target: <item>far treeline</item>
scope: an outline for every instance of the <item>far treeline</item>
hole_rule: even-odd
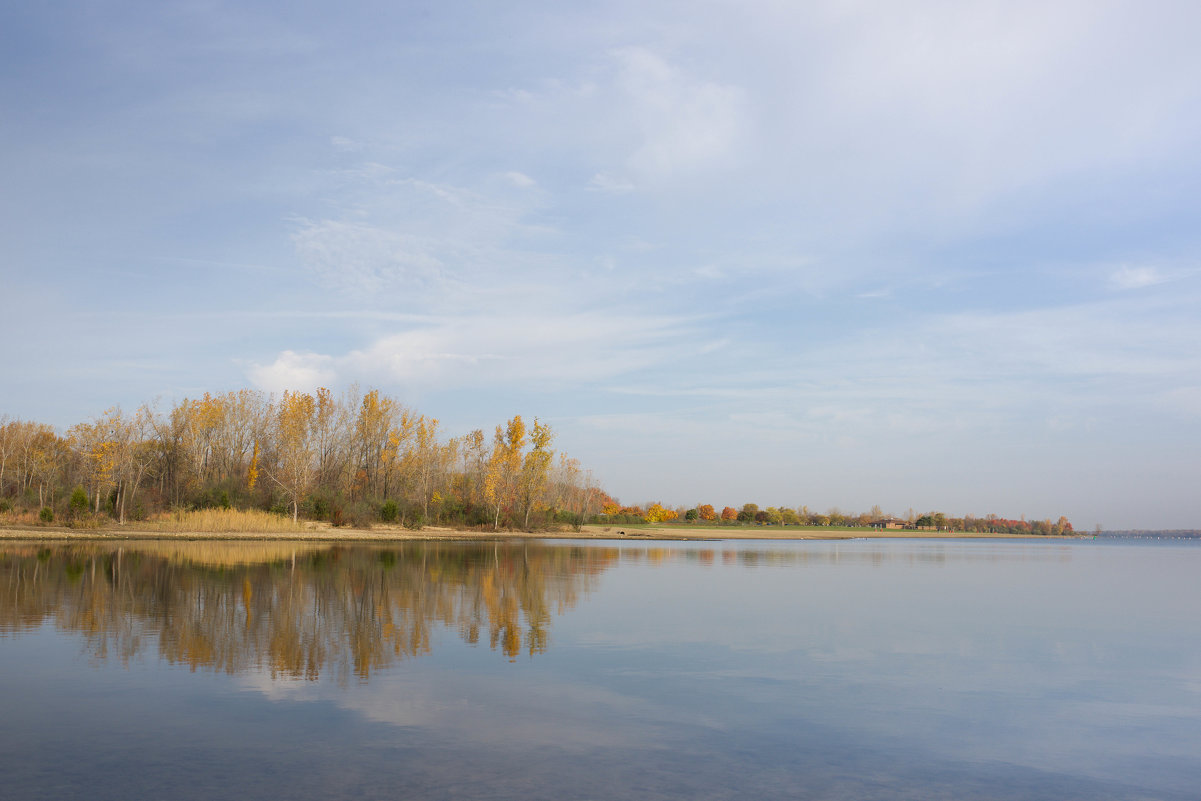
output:
[[[700,504],[695,507],[624,506],[600,489],[579,462],[553,450],[554,430],[536,418],[529,425],[517,414],[490,434],[478,429],[459,437],[441,437],[438,419],[425,416],[374,389],[363,394],[353,387],[337,397],[324,387],[313,393],[285,392],[279,397],[248,389],[182,400],[163,412],[149,403],[129,414],[116,407],[89,422],[75,424],[61,434],[48,424],[0,417],[0,524],[64,523],[78,527],[98,527],[114,521],[191,522],[186,513],[215,509],[261,514],[241,522],[257,526],[256,520],[326,521],[335,526],[401,525],[412,528],[435,525],[465,528],[535,530],[588,523],[848,527],[1052,535],[1073,533],[1070,522],[1007,520],[996,516],[952,518],[937,512],[900,519],[884,515],[878,506],[862,514],[745,504],[739,509]]]
[[[957,532],[1047,535],[1069,535],[1075,533],[1072,524],[1062,515],[1054,523],[1050,519],[1030,521],[1000,518],[996,515],[952,517],[940,512],[918,515],[911,510],[904,519],[885,515],[878,505],[863,513],[843,512],[836,508],[820,513],[810,511],[805,505],[798,508],[780,507],[759,508],[755,503],[744,504],[739,510],[727,505],[719,511],[712,505],[701,504],[693,508],[668,509],[657,503],[641,506],[623,506],[610,499],[602,505],[602,512],[609,521],[630,524],[641,522],[671,522],[679,520],[692,524],[716,526],[731,525],[797,526]]]
[[[0,420],[0,510],[10,522],[66,522],[73,525],[101,525],[110,518],[121,524],[173,512],[204,509],[266,510],[291,517],[362,527],[378,522],[419,528],[425,524],[530,529],[559,524],[582,524],[608,500],[577,461],[552,450],[554,431],[536,418],[528,425],[519,415],[496,427],[491,436],[479,429],[459,437],[441,438],[437,422],[374,390],[361,394],[354,388],[337,397],[325,388],[312,393],[286,392],[280,398],[247,389],[180,401],[163,413],[148,404],[129,414],[115,407],[92,421],[71,426],[63,435],[42,422]]]

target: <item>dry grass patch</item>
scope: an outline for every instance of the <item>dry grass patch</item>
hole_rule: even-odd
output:
[[[0,513],[0,525],[22,527],[29,527],[46,525],[39,520],[39,512],[36,510],[25,510],[21,511],[14,509]]]
[[[147,521],[130,525],[134,530],[179,533],[194,532],[203,533],[304,533],[312,528],[303,522],[293,522],[290,518],[260,510],[205,509],[193,511],[175,511],[156,515]]]

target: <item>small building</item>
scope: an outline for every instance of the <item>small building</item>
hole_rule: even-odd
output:
[[[870,527],[879,529],[896,530],[905,529],[910,527],[907,521],[893,517],[885,517],[872,522]]]

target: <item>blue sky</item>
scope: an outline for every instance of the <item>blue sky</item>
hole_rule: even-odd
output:
[[[240,388],[377,387],[442,420],[447,434],[491,427],[516,413],[551,421],[564,448],[625,502],[785,505],[1069,518],[1079,527],[1201,527],[1201,80],[1201,6],[1191,2],[1047,2],[261,3],[207,2],[9,3],[0,8],[0,234],[5,352],[0,412],[66,426],[120,405]]]

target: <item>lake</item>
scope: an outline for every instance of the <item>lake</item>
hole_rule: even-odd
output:
[[[152,541],[0,544],[0,797],[7,799],[1049,799],[1197,799],[1201,792],[1201,543],[1184,541],[859,540],[830,542],[461,542],[364,545]]]

